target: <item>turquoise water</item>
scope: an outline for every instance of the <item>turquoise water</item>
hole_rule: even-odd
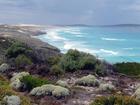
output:
[[[62,52],[66,52],[69,49],[79,49],[77,50],[88,52],[93,54],[97,56],[98,58],[103,59],[107,61],[112,63],[119,62],[140,62],[140,27],[125,27],[121,27],[117,26],[119,27],[59,27],[51,29],[47,29],[47,34],[38,36],[37,37],[43,41],[47,42],[61,49]]]

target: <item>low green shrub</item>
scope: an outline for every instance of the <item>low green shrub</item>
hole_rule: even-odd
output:
[[[17,42],[13,43],[8,49],[7,48],[6,55],[11,58],[12,57],[16,57],[20,54],[24,54],[28,53],[32,51],[32,49],[28,47],[28,46],[23,43],[19,42]]]
[[[30,75],[27,76],[24,76],[20,81],[24,84],[25,84],[26,89],[29,91],[34,88],[39,86],[43,86],[42,85],[50,83],[51,82],[45,79],[38,78]]]
[[[129,96],[110,96],[108,97],[104,96],[102,97],[98,97],[89,105],[140,105],[140,101],[137,100]]]
[[[27,56],[22,54],[23,55],[18,55],[15,60],[15,63],[17,67],[22,66],[31,65],[32,64],[32,60],[28,57]]]
[[[51,56],[53,57],[49,57],[48,62],[50,65],[54,65],[58,64],[61,58],[60,56]]]
[[[96,62],[96,58],[93,56],[88,54],[86,55],[84,56],[86,57],[83,57],[80,59],[79,66],[81,69],[88,70],[94,70]]]
[[[107,74],[107,69],[108,69],[106,64],[103,62],[99,62],[101,63],[96,64],[96,68],[95,71],[97,75],[104,76]]]
[[[72,72],[77,70],[80,69],[85,69],[92,70],[96,67],[95,66],[97,60],[95,56],[94,58],[94,56],[87,53],[81,52],[77,50],[71,50],[73,49],[69,50],[66,54],[63,55],[60,61],[60,65],[63,70],[66,71]]]
[[[50,74],[54,75],[58,75],[56,76],[63,74],[64,72],[59,65],[53,65],[50,70]]]
[[[139,76],[140,74],[140,63],[131,62],[123,63],[125,62],[121,63],[114,64],[114,66],[117,72],[121,73],[132,76]]]

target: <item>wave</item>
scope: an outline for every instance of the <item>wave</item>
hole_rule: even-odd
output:
[[[134,48],[123,48],[123,50],[134,50]]]
[[[110,38],[103,37],[100,39],[108,41],[126,41],[126,39],[122,39]]]
[[[84,37],[85,33],[82,33],[80,29],[78,28],[62,28],[64,29],[60,31],[63,31],[63,33],[75,35],[77,37]]]
[[[51,40],[54,41],[62,41],[69,40],[65,38],[60,36],[58,33],[58,32],[62,30],[54,29],[52,30],[47,30],[47,34],[46,37]]]
[[[118,52],[112,51],[113,50],[99,49],[92,49],[88,48],[88,45],[87,47],[86,42],[82,42],[70,41],[65,41],[64,44],[64,48],[65,50],[74,49],[78,49],[76,50],[87,52],[97,56],[98,55],[105,55],[103,56],[107,55],[105,56],[115,55],[113,56],[118,55]]]
[[[101,52],[113,55],[118,55],[118,52],[112,51],[112,50],[100,49]]]

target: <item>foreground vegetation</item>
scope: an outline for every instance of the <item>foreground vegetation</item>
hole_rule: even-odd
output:
[[[13,104],[8,104],[8,99],[17,100],[17,104],[14,105],[30,105],[38,103],[37,105],[46,105],[47,101],[46,101],[45,97],[50,97],[53,99],[52,102],[59,100],[63,100],[67,99],[71,97],[75,97],[79,91],[84,90],[84,92],[90,91],[90,89],[97,94],[107,95],[109,97],[99,97],[93,100],[93,102],[89,105],[140,105],[139,99],[140,97],[140,92],[139,85],[137,88],[133,88],[133,91],[131,92],[132,96],[129,95],[125,92],[123,92],[122,83],[118,80],[113,80],[108,77],[114,76],[113,73],[122,73],[127,75],[136,76],[140,75],[140,63],[119,63],[112,65],[104,61],[97,59],[95,56],[88,53],[82,52],[75,49],[70,49],[66,54],[62,54],[51,56],[49,56],[47,60],[43,61],[44,60],[38,60],[38,57],[36,55],[36,51],[28,45],[24,43],[14,40],[11,44],[7,44],[6,48],[3,51],[5,59],[1,59],[0,64],[0,99],[1,105],[13,105]],[[116,95],[112,96],[112,93],[117,93],[118,91],[125,96],[120,95]],[[44,104],[39,104],[43,99]],[[60,105],[58,104],[54,104],[50,103],[49,105]],[[27,97],[23,96],[27,94]],[[135,87],[137,86],[132,86]],[[88,105],[90,104],[85,104]]]
[[[127,96],[120,96],[122,95],[119,96],[115,95],[117,96],[113,95],[115,96],[103,97],[99,97],[94,100],[95,101],[90,104],[91,105],[140,105],[140,101],[137,100],[131,97]]]

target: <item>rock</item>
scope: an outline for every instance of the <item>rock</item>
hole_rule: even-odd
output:
[[[20,105],[21,103],[20,97],[13,95],[11,96],[5,96],[2,101],[2,103],[6,104],[7,105]]]

